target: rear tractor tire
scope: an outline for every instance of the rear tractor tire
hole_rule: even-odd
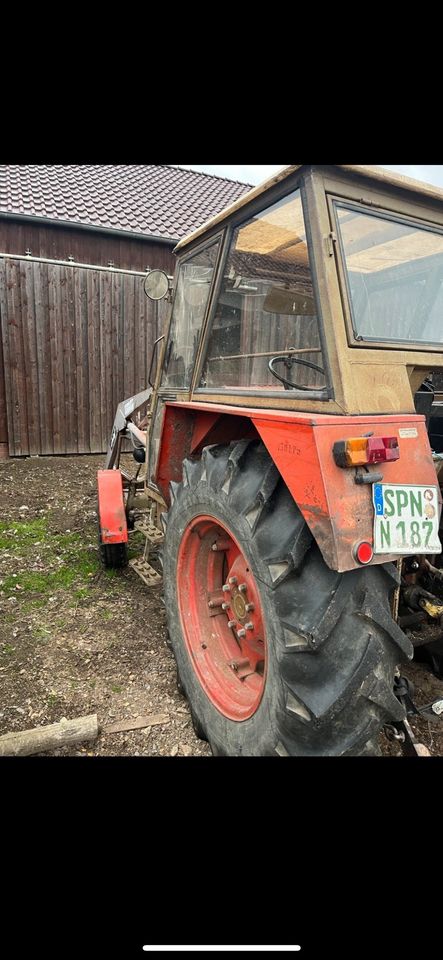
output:
[[[262,443],[243,441],[229,445],[205,448],[199,461],[184,461],[182,484],[171,484],[171,507],[168,514],[163,551],[164,587],[169,633],[182,687],[188,699],[197,735],[206,737],[214,754],[234,756],[369,755],[378,753],[377,737],[384,724],[404,718],[406,712],[393,693],[394,672],[399,661],[413,658],[412,645],[391,617],[390,598],[398,580],[394,564],[378,565],[340,574],[328,568],[301,514]]]

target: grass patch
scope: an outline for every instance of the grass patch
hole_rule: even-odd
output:
[[[46,605],[46,601],[45,597],[37,597],[29,599],[27,597],[26,601],[20,603],[20,614],[25,615],[45,606]],[[16,613],[13,618],[16,619]]]
[[[89,597],[90,595],[88,588],[87,588],[81,587],[83,588],[79,588],[74,591],[74,598],[79,600],[82,599]]]
[[[28,521],[19,521],[15,522],[7,521],[0,522],[0,549],[13,552],[18,555],[23,555],[27,553],[29,548],[37,544],[43,548],[55,552],[78,546],[83,540],[82,535],[76,532],[56,533],[51,533],[48,524],[48,518],[43,517]]]
[[[46,595],[51,593],[61,587],[69,587],[72,583],[76,576],[76,571],[66,567],[54,572],[43,573],[40,571],[28,571],[12,576],[6,577],[3,581],[2,592],[8,592],[14,590],[17,585],[21,587],[21,589],[30,593],[38,593],[41,595]]]
[[[63,565],[55,571],[48,570],[47,572],[29,570],[5,577],[0,588],[1,593],[12,593],[20,599],[19,593],[15,591],[16,586],[28,594],[38,594],[43,598],[60,589],[69,589],[76,580],[87,580],[95,576],[99,571],[100,567],[98,555],[91,548],[85,548],[81,537],[76,534],[69,534],[52,537],[43,526],[47,521],[38,520],[20,526],[29,528],[25,531],[21,530],[22,538],[15,542],[14,549],[17,553],[17,544],[21,545],[24,552],[28,552],[30,546],[37,536],[46,536],[47,557],[49,562],[56,560],[60,563],[60,553],[63,553],[62,547],[68,542],[68,547],[63,558]],[[39,605],[38,601],[27,597],[25,603],[20,606],[23,613],[27,602],[34,606]],[[88,594],[86,588],[79,588],[79,598]],[[26,541],[26,550],[24,546]]]
[[[52,630],[42,627],[38,627],[33,629],[32,633],[33,637],[36,641],[44,644],[47,643],[53,632]]]
[[[48,523],[46,518],[39,518],[28,522],[19,521],[15,523],[7,522],[0,522],[0,549],[6,550],[10,550],[16,553],[26,552],[27,548],[48,537]]]
[[[9,656],[14,654],[16,649],[15,647],[8,643],[4,643],[2,647],[2,654],[5,655]]]
[[[121,693],[123,688],[119,685],[112,685],[111,687],[111,691],[114,693],[119,694]]]

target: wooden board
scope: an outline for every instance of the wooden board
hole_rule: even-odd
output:
[[[153,343],[157,335],[157,312],[166,308],[152,303],[143,294],[143,276],[84,268],[73,264],[54,264],[11,258],[0,258],[0,313],[1,335],[0,371],[0,443],[8,441],[11,456],[51,454],[97,453],[106,452],[117,405],[122,400],[146,388]]]

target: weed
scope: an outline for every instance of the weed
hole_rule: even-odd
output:
[[[16,648],[10,644],[8,643],[4,643],[2,649],[2,653],[5,655],[13,655],[15,652]]]

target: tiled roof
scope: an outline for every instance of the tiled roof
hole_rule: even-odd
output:
[[[176,241],[195,229],[248,191],[250,185],[207,174],[168,165],[0,165],[0,211],[11,215],[32,216],[92,227],[111,229]]]

